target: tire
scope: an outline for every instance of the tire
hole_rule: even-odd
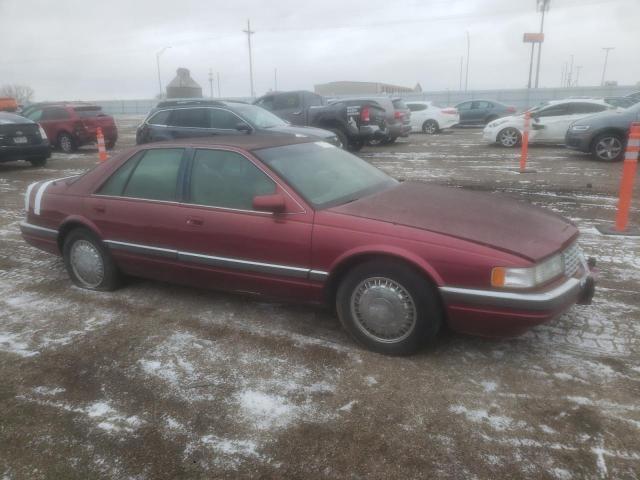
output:
[[[512,127],[507,127],[500,131],[497,136],[496,140],[498,144],[504,147],[509,148],[513,148],[521,144],[521,135],[520,131],[516,128]]]
[[[327,128],[327,130],[335,134],[340,144],[339,148],[346,149],[348,144],[347,136],[345,135],[343,131],[338,128]]]
[[[439,125],[436,120],[430,119],[424,122],[422,126],[422,132],[426,134],[437,134],[440,130]]]
[[[74,284],[85,289],[101,291],[113,291],[120,285],[120,274],[109,252],[100,240],[91,232],[84,228],[76,228],[65,236],[63,246],[63,256],[66,269]]]
[[[110,142],[105,142],[105,146],[106,150],[111,150],[115,147],[116,143],[115,141],[108,141]]]
[[[411,355],[435,338],[443,322],[443,315],[439,300],[433,288],[421,275],[405,264],[394,260],[374,260],[358,265],[348,272],[339,285],[336,297],[336,307],[339,319],[344,327],[355,340],[370,350],[387,355]],[[405,315],[401,326],[395,327],[388,322],[393,313]],[[363,310],[365,305],[369,306],[368,310]]]
[[[33,167],[42,167],[46,165],[48,158],[46,157],[36,157],[38,158],[33,158],[29,160],[29,161]]]
[[[355,139],[348,143],[347,148],[347,150],[352,152],[356,152],[361,150],[364,144],[364,142],[359,138]]]
[[[592,155],[596,160],[608,162],[616,162],[623,159],[625,151],[625,145],[624,138],[618,134],[614,133],[606,133],[597,136],[592,143],[591,151]]]
[[[65,153],[71,153],[77,150],[77,146],[75,141],[71,135],[65,132],[58,135],[57,144],[59,149]]]
[[[387,144],[385,142],[390,138],[385,136],[386,137],[371,138],[367,140],[367,145],[372,146],[379,146]]]
[[[385,145],[389,145],[394,144],[397,140],[398,137],[389,137],[385,138],[382,144]]]

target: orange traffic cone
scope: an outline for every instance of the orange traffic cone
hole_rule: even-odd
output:
[[[97,134],[97,140],[99,155],[99,161],[102,162],[106,161],[108,157],[106,150],[104,137],[101,126],[100,128],[98,126],[96,136]]]

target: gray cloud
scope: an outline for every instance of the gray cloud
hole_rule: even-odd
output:
[[[426,90],[454,89],[458,88],[460,58],[466,51],[465,30],[471,34],[470,88],[502,88],[526,86],[528,67],[528,47],[521,42],[523,31],[536,31],[540,24],[534,0],[450,0],[410,1],[366,0],[348,1],[239,0],[231,2],[191,0],[172,1],[160,0],[93,2],[70,0],[59,2],[27,0],[0,0],[0,37],[5,48],[0,51],[0,83],[25,83],[35,88],[37,99],[81,99],[150,98],[158,92],[155,53],[165,46],[172,46],[161,58],[163,83],[169,82],[178,66],[186,66],[208,93],[208,70],[220,71],[223,96],[249,95],[247,39],[241,31],[250,17],[253,30],[255,84],[258,95],[273,87],[274,68],[278,69],[279,89],[312,88],[313,84],[335,80],[373,80],[412,86],[419,81]],[[541,86],[558,86],[562,65],[573,53],[575,64],[583,67],[579,77],[582,85],[599,84],[603,60],[602,46],[616,46],[611,54],[607,78],[629,85],[640,81],[640,64],[637,60],[637,21],[640,16],[639,0],[552,0],[545,27]]]

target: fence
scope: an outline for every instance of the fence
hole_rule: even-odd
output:
[[[624,96],[635,91],[640,90],[640,86],[605,86],[601,87],[542,88],[535,89],[470,90],[466,92],[462,91],[435,91],[416,93],[404,93],[401,97],[408,100],[431,100],[444,106],[457,104],[466,100],[481,99],[494,100],[514,106],[520,109],[538,104],[546,101],[571,97],[578,97],[599,98],[612,96]],[[154,99],[142,99],[138,100],[106,100],[93,102],[102,107],[106,113],[114,115],[146,115],[149,111],[159,101]],[[241,97],[245,101],[251,101],[249,97]],[[338,95],[334,97],[342,97]]]

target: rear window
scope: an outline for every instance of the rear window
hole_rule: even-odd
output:
[[[97,106],[88,106],[86,107],[74,107],[74,110],[77,115],[82,118],[87,118],[91,117],[104,116],[104,114],[101,107]]]
[[[406,105],[408,106],[409,110],[413,112],[426,110],[428,107],[427,105],[423,104],[412,104],[410,103]]]
[[[401,99],[397,99],[393,100],[394,109],[400,109],[398,110],[406,109],[408,108],[406,104]]]

